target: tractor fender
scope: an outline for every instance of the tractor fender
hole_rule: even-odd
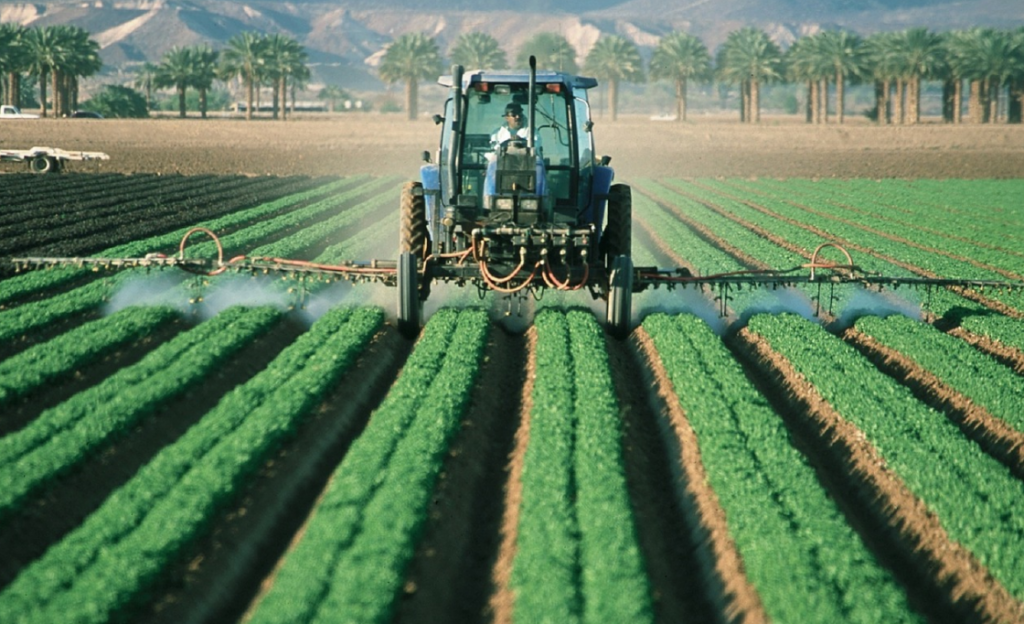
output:
[[[436,201],[440,194],[440,169],[437,164],[425,164],[420,167],[420,175],[423,187],[425,199],[427,223],[432,223],[432,218]]]
[[[614,171],[611,167],[598,165],[594,167],[591,185],[590,201],[582,216],[582,222],[586,224],[595,224],[599,233],[604,221],[607,199],[614,176]]]

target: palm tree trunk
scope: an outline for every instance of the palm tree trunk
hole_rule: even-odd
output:
[[[687,109],[686,94],[686,77],[676,80],[676,96],[677,110],[676,121],[680,122],[686,120]]]
[[[618,85],[618,79],[613,78],[609,79],[608,86],[609,112],[610,110],[611,121],[617,121],[617,115]]]
[[[818,102],[819,98],[819,89],[818,82],[814,80],[808,80],[807,86],[808,94],[808,100],[806,109],[806,122],[816,124],[820,122],[820,111]]]
[[[281,120],[285,120],[287,116],[287,77],[283,74],[280,78],[279,89],[278,87],[280,102]]]
[[[759,91],[759,80],[755,79],[751,79],[751,87],[750,102],[752,123],[760,123]]]
[[[246,120],[252,120],[252,115],[254,103],[254,80],[250,77],[246,77],[245,82],[247,93]]]
[[[837,70],[836,75],[836,113],[837,123],[842,124],[844,123],[845,115],[845,111],[844,96],[845,98],[844,77],[842,72]]]
[[[911,125],[917,124],[918,119],[918,94],[917,90],[918,84],[918,76],[912,76],[906,82],[906,87],[907,92],[906,101],[906,124]]]
[[[748,114],[749,110],[749,85],[748,81],[744,80],[740,82],[740,119],[741,123],[747,122],[749,118]]]
[[[976,124],[983,123],[982,86],[980,80],[970,80],[970,87],[968,117],[970,122]]]
[[[904,82],[902,78],[897,78],[895,84],[895,89],[893,117],[893,122],[896,124],[904,124]]]
[[[207,118],[207,89],[204,87],[199,89],[199,106],[202,120]]]
[[[186,118],[186,91],[185,87],[179,87],[177,88],[179,103],[179,118]]]
[[[41,108],[41,117],[46,118],[47,116],[47,103],[46,98],[48,77],[46,73],[41,73],[39,77],[40,100]]]
[[[406,107],[409,120],[415,120],[418,115],[417,103],[418,95],[418,82],[414,79],[406,81],[405,93],[406,101]]]
[[[876,123],[884,126],[887,122],[887,110],[888,100],[887,96],[888,86],[888,82],[876,80],[874,83],[876,106]]]
[[[819,122],[823,124],[828,124],[828,105],[829,91],[827,79],[821,78],[819,81],[819,92],[820,90],[819,103],[820,111],[819,118]]]
[[[1007,112],[1007,123],[1018,124],[1022,123],[1022,116],[1024,116],[1024,79],[1016,78],[1011,83]]]

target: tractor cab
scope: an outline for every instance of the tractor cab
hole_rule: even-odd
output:
[[[603,205],[595,206],[594,175],[606,178],[605,190],[611,179],[611,171],[595,162],[587,90],[597,85],[596,79],[550,71],[520,72],[478,70],[465,73],[454,67],[452,74],[439,78],[439,84],[449,88],[450,95],[445,104],[444,115],[434,118],[443,125],[436,161],[423,166],[421,175],[427,196],[428,221],[438,209],[440,218],[467,225],[504,223],[525,226],[540,224],[581,225],[602,223]],[[504,113],[510,110],[522,111],[518,133]]]
[[[608,157],[595,158],[588,90],[598,85],[595,79],[551,71],[538,71],[531,56],[529,71],[464,71],[457,65],[438,81],[450,91],[443,112],[433,118],[441,127],[440,144],[433,158],[426,151],[420,179],[402,188],[397,279],[399,289],[398,322],[404,333],[413,334],[419,330],[420,304],[428,298],[432,284],[438,281],[476,286],[482,294],[489,291],[523,299],[529,296],[539,299],[546,290],[585,290],[608,301],[608,328],[617,335],[628,333],[633,269],[630,257],[631,223],[631,195],[628,185],[614,184]]]

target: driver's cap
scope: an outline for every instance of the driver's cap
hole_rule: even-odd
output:
[[[507,116],[511,114],[521,116],[523,113],[523,108],[519,103],[513,102],[506,106],[504,111],[503,116]]]

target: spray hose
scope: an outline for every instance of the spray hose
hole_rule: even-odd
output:
[[[396,273],[397,269],[390,268],[364,267],[325,264],[311,261],[298,260],[267,256],[255,256],[239,255],[232,258],[225,263],[223,259],[223,246],[218,236],[209,229],[202,227],[196,227],[187,231],[183,237],[179,246],[178,260],[184,260],[184,255],[188,240],[194,233],[204,233],[212,239],[217,248],[217,267],[209,272],[182,264],[181,268],[187,271],[208,276],[215,276],[223,273],[233,266],[246,261],[251,262],[264,262],[280,266],[310,269],[320,271],[344,274],[359,274],[378,275],[382,273]],[[161,254],[151,254],[150,257],[166,257]]]

